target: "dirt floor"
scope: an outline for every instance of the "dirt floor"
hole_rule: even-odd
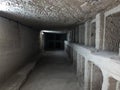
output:
[[[20,90],[79,90],[79,85],[73,68],[72,63],[71,65],[69,58],[68,60],[67,54],[63,51],[48,51],[44,53],[41,58],[39,58],[38,62],[35,68],[31,74],[30,75],[28,79],[25,84],[24,84]]]

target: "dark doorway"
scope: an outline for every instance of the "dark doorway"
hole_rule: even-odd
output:
[[[58,33],[44,33],[45,37],[45,41],[44,46],[45,44],[44,48],[45,46],[45,50],[64,50],[64,42],[66,39],[66,34]]]

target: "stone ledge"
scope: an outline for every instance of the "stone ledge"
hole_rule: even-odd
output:
[[[77,52],[77,55],[80,55],[84,57],[86,61],[89,61],[93,63],[100,68],[103,73],[104,77],[106,76],[106,72],[108,77],[112,77],[117,80],[120,81],[120,69],[119,71],[120,65],[120,58],[116,56],[118,56],[119,55],[113,52],[101,51],[92,52],[91,49],[80,45],[78,45],[74,43],[65,42],[65,47],[66,47],[68,46],[74,50],[71,52],[75,52],[73,51]]]
[[[9,79],[6,83],[4,83],[0,89],[1,90],[19,90],[22,85],[23,85],[31,71],[32,71],[36,63],[36,61],[34,62],[32,62],[28,64],[18,72],[10,78]]]

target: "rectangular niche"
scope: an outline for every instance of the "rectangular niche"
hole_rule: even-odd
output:
[[[120,81],[118,81],[115,79],[111,77],[109,79],[109,85],[108,90],[120,90]]]
[[[87,64],[86,62],[86,66],[85,71],[86,69],[85,74],[85,90],[102,90],[103,77],[102,72],[99,67],[94,64],[90,61],[89,60]]]
[[[81,24],[80,26],[79,24],[79,30],[78,34],[79,32],[79,38],[78,36],[79,40],[79,44],[84,45],[85,43],[85,24]]]
[[[73,63],[73,50],[70,46],[70,55],[71,63]]]
[[[103,77],[102,72],[99,67],[94,64],[92,64],[91,69],[91,77],[90,81],[91,79],[90,90],[101,90],[102,89]]]
[[[110,15],[106,17],[106,21],[105,32],[105,42],[104,49],[108,51],[117,52],[118,54],[119,50],[120,38],[120,13],[118,13],[116,14]]]
[[[77,61],[77,75],[80,85],[80,87],[83,87],[84,85],[84,78],[85,66],[85,58],[83,56],[79,55],[79,57]]]
[[[75,70],[76,73],[77,65],[77,51],[74,50],[73,53],[73,66]]]
[[[90,33],[90,39],[89,37],[90,41],[89,39],[89,45],[93,47],[95,47],[95,43],[96,33],[96,22],[92,22],[91,25],[91,26],[90,30],[91,28]]]

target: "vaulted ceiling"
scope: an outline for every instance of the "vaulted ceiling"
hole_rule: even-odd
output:
[[[119,3],[119,0],[0,0],[0,15],[5,17],[10,18],[23,24],[34,27],[39,28],[55,28],[66,27],[73,26],[77,24],[81,23],[85,20],[91,17],[92,17],[98,12],[105,9],[105,8],[109,6],[113,3]]]

